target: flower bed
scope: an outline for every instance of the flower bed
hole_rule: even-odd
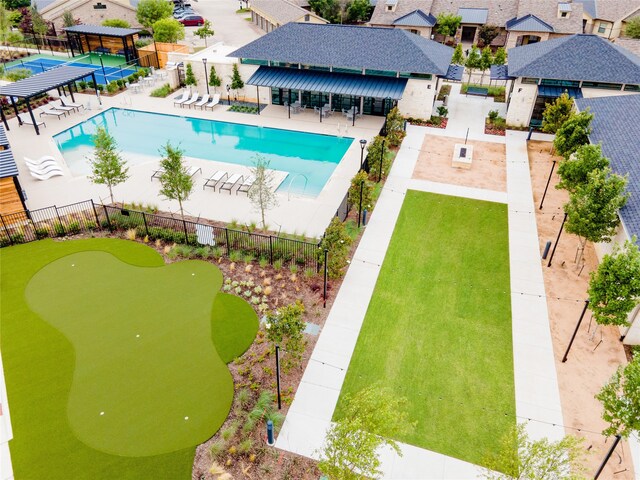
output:
[[[486,120],[485,118],[485,126],[484,133],[492,135],[505,136],[506,132],[506,130],[505,126],[501,125],[497,125],[493,123],[487,118]]]
[[[448,118],[444,117],[433,116],[427,120],[425,119],[409,117],[407,120],[411,125],[421,126],[425,126],[435,128],[445,129],[448,122]]]

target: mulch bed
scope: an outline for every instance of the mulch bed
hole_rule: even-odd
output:
[[[488,117],[485,121],[485,127],[484,132],[485,134],[501,136],[505,136],[506,134],[506,129],[503,127],[498,127],[489,121]]]
[[[445,129],[447,125],[448,121],[448,118],[443,118],[440,124],[438,125],[437,125],[433,123],[428,120],[416,119],[408,120],[411,125],[421,126],[425,126],[435,128]]]

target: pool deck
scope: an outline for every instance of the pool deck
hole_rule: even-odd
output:
[[[148,97],[152,87],[139,94],[124,92],[114,97],[103,97],[101,111],[94,95],[77,94],[75,100],[91,107],[60,119],[50,116],[42,117],[46,124],[38,137],[32,126],[24,125],[20,128],[16,119],[9,120],[10,129],[7,133],[20,171],[19,180],[27,195],[28,208],[35,209],[53,205],[63,205],[90,199],[102,203],[109,203],[108,188],[91,183],[86,176],[72,176],[52,137],[58,133],[81,122],[107,108],[114,107],[216,120],[300,131],[305,132],[353,137],[354,141],[320,194],[315,199],[282,192],[278,193],[279,205],[267,213],[267,222],[271,230],[302,234],[312,237],[319,237],[333,217],[347,190],[351,179],[359,167],[361,153],[358,140],[363,138],[370,141],[381,129],[385,118],[367,116],[357,119],[354,128],[341,114],[320,121],[313,111],[287,117],[287,110],[283,107],[269,105],[258,115],[229,112],[226,104],[217,105],[213,111],[174,107],[173,98],[178,94],[162,99]],[[190,163],[202,168],[202,175],[197,174],[192,196],[185,204],[185,212],[192,216],[227,222],[236,220],[242,223],[258,222],[260,216],[244,194],[217,193],[209,189],[203,191],[202,184],[219,166],[207,160],[190,159]],[[158,168],[160,156],[129,168],[130,177],[124,184],[114,187],[115,201],[133,202],[157,205],[163,211],[178,212],[178,203],[159,197],[159,182],[151,182],[150,177]],[[65,175],[40,182],[31,176],[24,163],[24,156],[34,159],[44,155],[53,155],[63,167]],[[248,168],[228,164],[230,171],[248,174]],[[172,141],[176,143],[180,141],[180,131],[176,134]]]

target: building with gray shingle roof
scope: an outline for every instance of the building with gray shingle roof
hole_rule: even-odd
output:
[[[281,26],[291,22],[328,23],[328,21],[293,2],[288,0],[253,0],[250,4],[252,22],[264,31],[269,32]]]
[[[595,35],[578,34],[520,47],[510,49],[507,70],[508,77],[513,79],[507,117],[507,124],[520,126],[535,125],[540,121],[546,103],[553,100],[565,91],[574,98],[589,97],[598,97],[610,95],[612,91],[635,93],[640,92],[640,58],[627,50]]]
[[[395,20],[393,23],[394,26],[404,26],[425,27],[432,28],[436,23],[436,18],[429,14],[425,14],[422,10],[416,10]]]
[[[400,29],[328,24],[324,25],[289,23],[232,52],[227,56],[238,58],[244,69],[258,65],[257,70],[253,70],[247,84],[259,87],[270,87],[272,94],[270,103],[280,105],[298,100],[304,105],[320,108],[330,104],[331,108],[342,109],[356,107],[366,115],[385,115],[395,104],[404,115],[422,118],[430,118],[440,79],[448,74],[453,52],[451,48]]]
[[[620,35],[624,28],[625,22],[634,17],[640,15],[640,0],[574,0],[575,3],[582,4],[584,9],[584,33],[591,33],[611,39],[616,38]]]

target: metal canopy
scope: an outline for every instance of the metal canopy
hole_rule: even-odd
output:
[[[583,98],[582,92],[580,88],[570,87],[552,86],[538,85],[538,93],[540,96],[556,98],[561,96],[563,93],[567,93],[570,97],[575,99],[579,99]]]
[[[463,66],[451,64],[449,67],[448,71],[444,79],[454,81],[461,81],[463,77],[464,70]]]
[[[490,65],[490,80],[512,80],[513,78],[508,75],[508,65]]]
[[[61,66],[32,76],[22,80],[0,87],[0,95],[21,98],[30,98],[48,91],[71,83],[94,74],[94,70],[90,68],[67,66]]]
[[[407,82],[406,78],[370,76],[340,73],[282,68],[261,66],[246,83],[250,85],[336,94],[397,100],[401,99]]]
[[[9,144],[5,129],[2,125],[1,123],[0,125],[0,147],[2,147],[9,148]]]
[[[0,151],[0,178],[4,178],[17,176],[19,172],[11,149],[8,149]]]
[[[124,37],[134,35],[140,32],[142,29],[128,28],[111,27],[96,25],[85,25],[84,24],[64,28],[65,32],[94,35],[113,37]]]

